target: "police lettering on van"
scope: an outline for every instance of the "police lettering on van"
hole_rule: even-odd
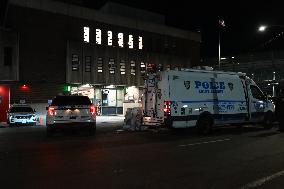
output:
[[[225,83],[223,82],[216,82],[200,81],[194,81],[195,83],[195,89],[198,89],[199,93],[224,93],[225,87]]]

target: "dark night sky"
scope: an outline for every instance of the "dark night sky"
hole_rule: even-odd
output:
[[[267,44],[265,43],[276,36],[275,35],[284,30],[284,28],[276,27],[272,27],[264,33],[257,32],[257,29],[260,24],[284,25],[284,17],[281,3],[270,2],[262,5],[260,2],[234,1],[225,1],[229,3],[214,1],[183,1],[179,0],[171,1],[165,1],[129,0],[113,0],[111,1],[116,2],[137,8],[145,9],[150,11],[160,13],[166,16],[166,23],[171,26],[194,31],[200,31],[202,37],[201,50],[201,54],[202,58],[218,56],[218,14],[225,22],[226,26],[221,29],[221,54],[224,55],[237,55],[236,54],[249,52],[283,48],[284,44],[283,35],[278,38]],[[92,7],[97,9],[104,4],[108,0],[60,0],[62,1],[82,4],[88,7]]]

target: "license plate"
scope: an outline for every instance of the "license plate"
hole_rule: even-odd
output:
[[[70,116],[70,119],[76,119],[76,116]]]

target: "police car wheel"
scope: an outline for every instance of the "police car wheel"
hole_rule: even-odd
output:
[[[205,135],[210,133],[212,129],[212,121],[210,117],[208,116],[204,116],[200,118],[197,123],[198,132],[201,134],[205,134]]]
[[[264,118],[263,125],[264,129],[271,129],[273,125],[273,116],[272,111],[271,113],[270,111],[266,113]]]

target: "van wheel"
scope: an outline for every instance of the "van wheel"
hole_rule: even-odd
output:
[[[213,122],[211,118],[208,116],[203,116],[197,121],[197,125],[198,133],[205,135],[206,135],[210,133],[211,133],[212,129]]]
[[[273,126],[273,113],[270,111],[269,111],[265,114],[263,124],[264,129],[271,129]]]

